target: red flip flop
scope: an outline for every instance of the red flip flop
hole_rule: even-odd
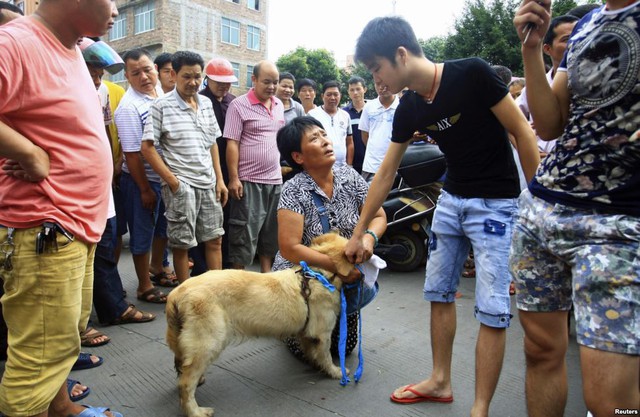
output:
[[[392,393],[390,397],[390,400],[397,403],[406,404],[410,404],[422,402],[430,402],[449,403],[453,402],[453,397],[436,397],[421,393],[413,389],[414,383],[405,387],[403,391],[407,391],[417,396],[416,397],[408,398],[401,398],[397,397]]]

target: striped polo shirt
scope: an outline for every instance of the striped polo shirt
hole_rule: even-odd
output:
[[[238,97],[230,103],[225,120],[224,137],[228,140],[239,141],[239,154],[238,173],[240,181],[265,184],[282,184],[282,179],[280,167],[280,155],[277,147],[276,136],[278,130],[285,124],[284,113],[284,107],[281,101],[275,97],[271,97],[271,109],[269,109],[257,99],[253,88],[246,94]]]
[[[151,96],[137,92],[131,86],[127,90],[114,114],[115,121],[118,131],[118,135],[123,152],[140,152],[141,146],[141,140],[145,123],[148,115],[149,107],[154,100]],[[143,157],[145,171],[148,181],[159,183],[162,180]],[[127,173],[131,173],[124,158],[122,170]]]
[[[196,188],[215,188],[216,181],[210,149],[221,134],[210,100],[204,99],[198,94],[194,95],[198,105],[197,111],[192,108],[181,98],[176,88],[151,104],[149,111],[150,116],[147,120],[142,140],[147,141],[153,141],[155,146],[162,150],[163,160],[171,172],[180,180]]]

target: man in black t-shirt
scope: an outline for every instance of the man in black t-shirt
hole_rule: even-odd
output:
[[[514,136],[527,181],[533,176],[539,160],[534,133],[511,97],[505,85],[487,63],[477,58],[465,59],[436,64],[425,57],[412,29],[406,21],[398,17],[376,18],[366,26],[357,42],[355,58],[369,68],[377,85],[396,93],[408,86],[409,91],[402,98],[394,116],[392,141],[382,164],[375,176],[357,226],[346,250],[346,255],[354,262],[360,262],[369,257],[362,246],[362,237],[368,223],[387,195],[402,157],[416,131],[426,134],[437,142],[447,161],[447,175],[433,220],[423,298],[431,303],[431,337],[434,369],[430,378],[416,384],[398,388],[390,398],[396,403],[412,403],[424,401],[453,402],[451,383],[452,348],[456,325],[455,295],[464,263],[471,245],[475,254],[477,272],[475,317],[480,323],[476,352],[476,396],[471,416],[488,416],[489,405],[499,378],[504,354],[506,330],[511,318],[508,288],[511,278],[507,264],[511,233],[520,186],[507,132]]]

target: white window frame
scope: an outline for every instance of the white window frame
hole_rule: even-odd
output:
[[[126,37],[127,23],[126,14],[121,14],[114,20],[114,24],[109,33],[109,40],[111,41],[121,39]]]
[[[260,9],[260,0],[247,0],[247,6],[249,9],[259,11]]]
[[[238,63],[231,62],[232,67],[233,69],[234,75],[236,78],[238,80],[240,79],[240,64]],[[239,87],[239,81],[238,81],[235,82],[230,85],[237,87]]]
[[[138,34],[150,31],[156,29],[155,20],[155,1],[150,1],[135,8],[134,13],[134,34]]]
[[[261,30],[259,28],[248,24],[247,29],[247,48],[251,50],[258,51],[260,50]]]
[[[240,45],[240,22],[229,18],[221,17],[221,41],[224,43],[233,45],[238,46]],[[237,37],[237,43],[233,43],[233,33],[235,33]],[[227,31],[228,36],[225,36],[225,31]],[[224,39],[228,38],[228,40]]]
[[[253,73],[254,66],[250,65],[247,65],[246,76],[246,84],[247,88],[249,88],[253,87],[252,77]]]

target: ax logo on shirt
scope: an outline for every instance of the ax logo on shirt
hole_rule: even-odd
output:
[[[435,131],[443,131],[451,127],[457,123],[461,116],[461,113],[459,113],[450,117],[444,118],[434,124],[427,126],[426,130]]]

